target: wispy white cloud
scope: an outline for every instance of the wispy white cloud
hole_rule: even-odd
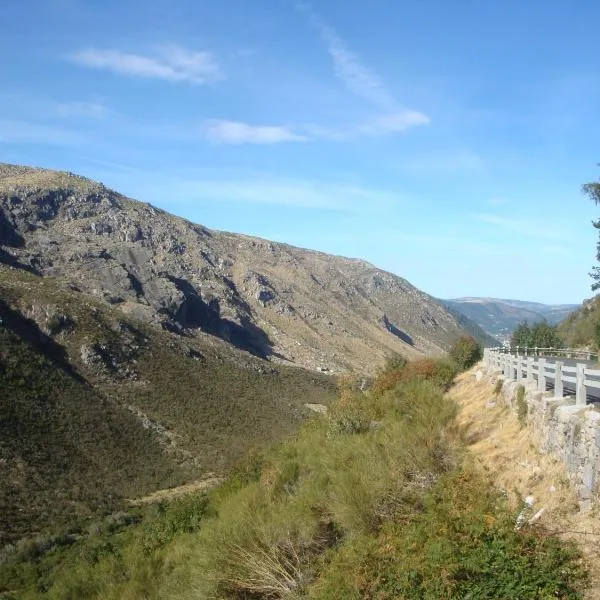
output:
[[[304,125],[291,128],[286,126],[268,125],[253,125],[238,121],[222,120],[216,119],[207,121],[202,129],[204,136],[213,143],[228,144],[261,144],[265,145],[289,142],[304,142],[322,139],[326,140],[339,141],[347,140],[361,136],[374,136],[398,133],[415,126],[428,123],[428,119],[420,113],[413,111],[407,111],[389,115],[382,115],[372,119],[360,125],[351,125],[334,128],[315,125]]]
[[[536,222],[505,217],[493,214],[478,214],[472,216],[478,221],[494,225],[506,230],[532,237],[536,237],[557,240],[565,239],[565,233],[557,228],[549,227],[543,224]]]
[[[413,127],[430,124],[430,119],[426,115],[420,112],[411,110],[402,110],[398,112],[383,114],[374,118],[357,128],[357,132],[373,135],[391,134],[405,131]]]
[[[547,245],[540,248],[541,252],[550,254],[561,255],[569,255],[568,249],[563,246],[555,245]]]
[[[364,133],[371,133],[375,134],[403,132],[412,127],[429,124],[431,118],[420,112],[404,108],[395,99],[377,72],[365,64],[358,55],[349,48],[345,41],[334,28],[327,24],[316,12],[310,3],[304,0],[296,0],[295,5],[297,10],[307,15],[310,22],[319,33],[332,60],[335,74],[348,90],[367,101],[377,109],[380,114],[370,125],[366,125],[362,128]]]
[[[225,120],[210,120],[205,127],[205,134],[207,139],[213,143],[234,144],[275,144],[285,142],[289,142],[308,141],[307,137],[294,132],[290,128],[279,126],[266,126],[268,125],[257,126],[251,125],[241,122]]]
[[[291,178],[279,178],[269,175],[250,176],[234,179],[232,175],[222,179],[209,178],[195,179],[180,178],[165,185],[169,197],[175,197],[188,202],[206,201],[212,203],[236,203],[317,209],[323,209],[363,214],[375,211],[381,211],[405,202],[405,198],[400,194],[391,191],[357,185]],[[152,188],[152,195],[157,194],[157,188],[153,183]]]
[[[211,83],[223,77],[222,72],[213,54],[205,51],[193,51],[174,45],[159,47],[154,55],[146,55],[127,53],[119,50],[91,48],[83,49],[68,56],[71,61],[86,67],[114,72],[123,75],[160,79],[172,82],[186,82],[196,84]]]
[[[357,55],[349,49],[344,41],[335,30],[324,23],[315,13],[310,11],[310,20],[315,25],[327,47],[330,56],[333,62],[335,74],[350,91],[367,100],[383,111],[393,112],[396,108],[396,103],[377,73],[365,65]]]
[[[333,127],[326,127],[315,124],[306,125],[300,128],[311,139],[321,139],[335,141],[346,141],[365,136],[384,136],[403,132],[413,127],[430,123],[428,117],[416,111],[407,110],[392,114],[380,115],[358,124],[350,124]]]

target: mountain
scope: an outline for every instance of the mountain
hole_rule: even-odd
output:
[[[457,319],[432,298],[403,279],[361,260],[333,256],[243,235],[210,230],[143,203],[126,198],[103,185],[69,173],[0,164],[0,261],[45,276],[51,276],[70,289],[102,300],[122,313],[181,335],[209,333],[258,356],[327,372],[341,372],[351,369],[372,373],[391,353],[413,357],[444,352],[464,331]]]
[[[457,321],[466,332],[477,340],[482,346],[487,347],[499,346],[500,342],[494,337],[484,330],[481,326],[461,312],[449,304],[442,301],[447,311],[455,317]]]
[[[337,257],[246,236],[210,230],[118,194],[103,185],[69,173],[0,164],[0,482],[0,546],[28,535],[43,535],[118,509],[159,489],[222,476],[251,449],[267,445],[295,431],[312,410],[336,397],[333,373],[351,370],[368,376],[395,353],[411,357],[442,353],[464,330],[465,319],[457,319],[432,298],[402,279],[359,260]]]
[[[576,304],[554,305],[522,301],[491,298],[465,297],[461,298],[441,301],[448,309],[456,310],[478,325],[487,333],[499,340],[508,339],[517,325],[525,321],[532,323],[546,320],[550,325],[555,325],[561,322],[581,306]]]

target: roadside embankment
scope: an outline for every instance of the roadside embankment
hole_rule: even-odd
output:
[[[518,384],[504,381],[498,373],[489,373],[480,365],[459,376],[449,395],[460,407],[458,422],[475,463],[508,498],[513,506],[523,508],[521,522],[537,522],[550,532],[575,542],[581,549],[590,577],[590,585],[585,598],[600,598],[600,569],[597,558],[600,553],[600,521],[596,490],[591,486],[589,494],[582,486],[582,471],[589,474],[589,467],[595,475],[599,466],[593,462],[600,434],[594,438],[596,415],[600,416],[592,407],[573,407],[567,398],[560,402],[534,390],[525,389],[519,395]]]

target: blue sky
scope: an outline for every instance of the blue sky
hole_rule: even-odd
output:
[[[251,234],[337,254],[363,258],[404,277],[428,293],[440,297],[491,296],[548,302],[578,302],[591,295],[588,272],[595,262],[596,231],[589,225],[599,210],[580,194],[580,184],[600,177],[600,61],[594,28],[600,20],[600,5],[592,0],[406,0],[397,3],[386,0],[151,0],[2,0],[0,50],[0,160],[74,171],[209,227]]]

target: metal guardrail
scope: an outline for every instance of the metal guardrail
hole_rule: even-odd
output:
[[[559,352],[570,353],[566,358],[575,358],[576,350],[566,349],[537,348],[528,350],[537,352],[534,354],[518,354],[517,348],[512,348],[514,355],[509,349],[495,348],[485,348],[484,353],[484,362],[487,366],[499,369],[506,378],[525,383],[537,382],[537,390],[546,391],[547,384],[554,385],[554,397],[564,397],[565,384],[574,384],[575,396],[577,405],[586,405],[589,388],[600,390],[600,369],[590,369],[585,363],[577,363],[573,366],[565,365],[563,361],[548,362],[547,357],[560,358]],[[598,356],[597,353],[583,351],[584,356]],[[544,356],[538,353],[544,351]],[[546,352],[552,351],[551,355]]]
[[[503,353],[514,354],[520,356],[541,356],[572,359],[595,360],[599,361],[600,353],[585,349],[574,349],[568,348],[564,349],[558,348],[551,348],[511,346],[513,347],[504,347],[490,348],[491,351]]]

